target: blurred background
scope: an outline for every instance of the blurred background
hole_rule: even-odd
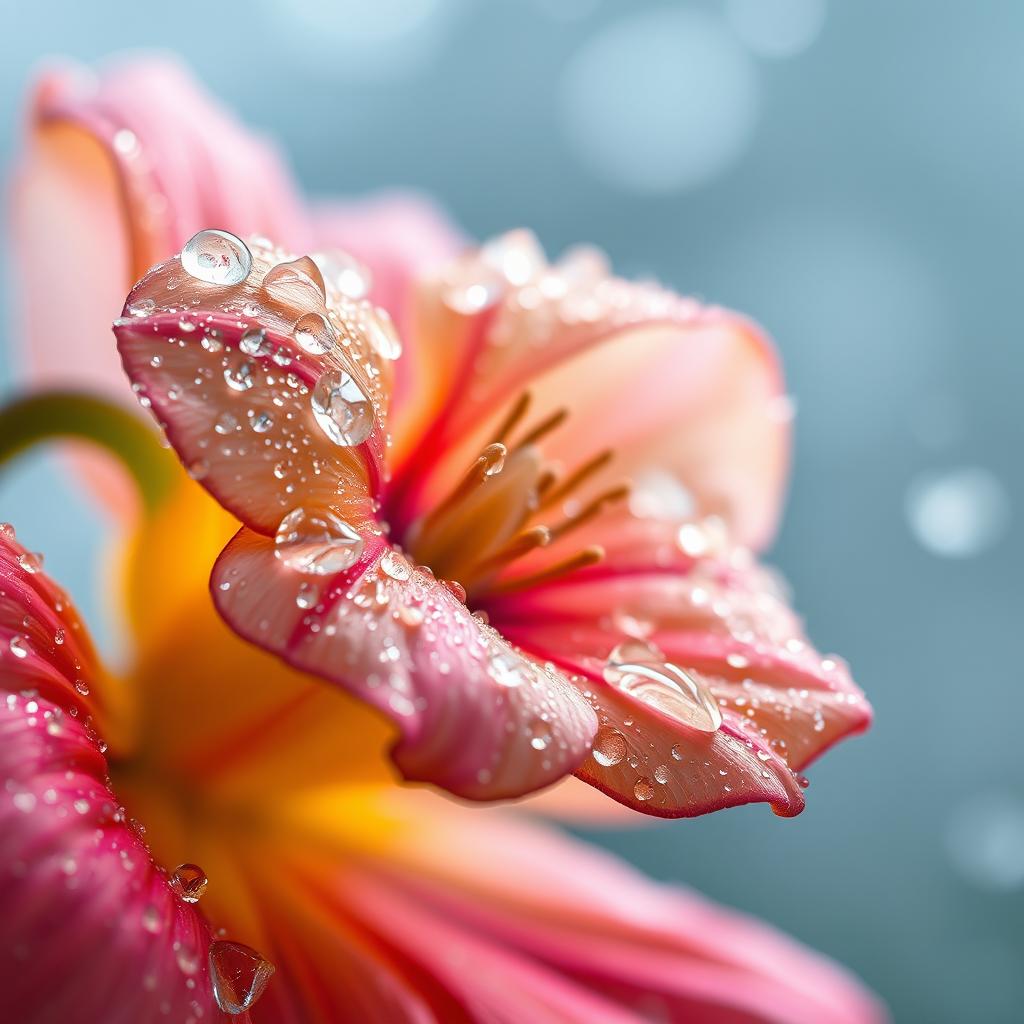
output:
[[[812,770],[807,812],[784,822],[759,806],[622,833],[587,833],[657,877],[690,884],[719,900],[766,918],[851,966],[889,1002],[898,1022],[1020,1021],[1024,992],[1024,759],[1020,747],[1024,467],[1022,463],[1024,360],[1018,315],[1024,224],[1024,6],[1015,0],[946,5],[924,0],[713,0],[669,3],[604,0],[322,0],[256,0],[244,5],[179,2],[172,5],[47,3],[22,5],[0,40],[0,160],[8,168],[20,141],[23,94],[39,59],[58,53],[92,61],[124,48],[163,48],[181,53],[216,95],[279,141],[308,192],[341,194],[405,184],[430,192],[474,236],[528,224],[552,254],[581,239],[605,246],[624,275],[654,275],[677,289],[744,310],[766,324],[781,348],[797,410],[795,471],[784,528],[770,557],[790,580],[817,647],[845,654],[878,711],[873,732],[843,745]],[[104,524],[60,479],[56,462],[44,454],[23,460],[0,480],[0,512],[96,618],[95,567]],[[6,292],[2,320],[10,325],[10,250],[0,252]],[[0,363],[0,387],[13,387],[9,358]]]

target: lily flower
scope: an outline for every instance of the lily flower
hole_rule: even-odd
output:
[[[747,552],[771,539],[788,448],[783,386],[770,347],[750,323],[652,289],[617,283],[590,249],[549,268],[530,237],[520,233],[454,260],[462,239],[423,203],[404,198],[317,208],[300,201],[272,150],[251,138],[173,65],[141,61],[95,79],[69,69],[45,77],[32,107],[33,142],[20,174],[15,214],[36,382],[127,393],[109,336],[109,316],[132,281],[206,225],[273,237],[316,260],[293,259],[266,241],[200,237],[182,258],[160,265],[133,292],[118,330],[127,363],[145,362],[136,393],[201,454],[184,461],[230,515],[164,463],[122,415],[94,406],[77,427],[4,419],[3,447],[54,432],[97,436],[133,465],[147,510],[120,562],[135,651],[123,673],[103,668],[69,602],[7,529],[0,537],[0,776],[0,985],[15,1020],[98,1022],[251,1018],[255,1021],[778,1021],[852,1024],[885,1018],[876,1001],[840,969],[766,927],[643,876],[510,808],[461,803],[400,781],[383,753],[390,744],[402,774],[481,801],[532,791],[571,770],[630,806],[670,817],[763,798],[790,815],[803,805],[798,771],[829,744],[867,724],[869,711],[840,664],[814,656],[775,581]],[[177,382],[194,343],[220,360],[216,428],[195,398],[211,362]],[[350,418],[348,382],[314,410],[313,395],[325,372],[346,372],[373,410]],[[522,806],[594,813],[576,779]],[[317,353],[325,328],[309,312],[353,345],[355,374],[336,345]],[[239,284],[206,281],[215,264],[235,275],[248,250],[253,265]],[[234,632],[215,614],[206,585],[220,551],[213,592]],[[74,403],[57,397],[47,410],[75,420]],[[536,518],[507,533],[525,506]],[[264,452],[285,445],[268,469]]]
[[[642,1021],[785,1022],[792,1024],[864,1024],[884,1018],[873,998],[839,968],[767,927],[680,889],[652,884],[632,869],[513,810],[457,804],[437,794],[398,784],[381,753],[389,730],[377,714],[235,637],[212,609],[205,584],[211,557],[232,529],[230,520],[183,475],[120,554],[120,598],[134,627],[129,669],[115,674],[102,665],[72,604],[6,524],[0,528],[0,989],[8,1018],[38,1024],[133,1024],[251,1020],[258,1024],[539,1021],[638,1024]]]

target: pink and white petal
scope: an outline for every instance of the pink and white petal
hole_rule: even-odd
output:
[[[390,717],[400,730],[392,757],[407,779],[433,783],[465,798],[486,800],[513,797],[544,787],[573,771],[587,753],[596,727],[595,714],[562,673],[521,654],[476,618],[448,588],[409,563],[378,537],[365,537],[361,560],[349,570],[325,577],[302,575],[276,558],[272,540],[242,528],[213,567],[211,586],[218,609],[235,632],[280,656],[295,667],[335,682]]]
[[[568,672],[585,676],[602,725],[595,742],[595,754],[582,765],[577,775],[635,809],[663,816],[690,815],[754,800],[767,800],[779,814],[793,815],[803,808],[802,779],[796,774],[838,741],[868,728],[872,711],[841,660],[821,657],[805,638],[798,619],[787,606],[772,575],[756,566],[743,551],[728,556],[689,558],[689,566],[622,573],[600,566],[488,606],[492,620],[505,636],[539,658],[551,659]],[[602,673],[616,644],[640,636],[655,648],[659,658],[686,671],[717,706],[724,722],[718,730],[705,732],[606,681]]]
[[[91,387],[125,401],[130,396],[107,333],[111,316],[133,281],[157,260],[165,258],[202,227],[215,226],[240,234],[261,233],[298,249],[311,244],[310,221],[274,148],[242,127],[200,87],[181,64],[165,57],[147,56],[109,64],[99,76],[77,65],[62,65],[41,75],[31,100],[26,150],[15,178],[12,218],[20,280],[22,330],[32,381],[47,386]],[[60,301],[54,301],[54,282],[60,281]],[[102,242],[102,258],[96,259],[98,242]],[[67,343],[71,323],[74,344]]]
[[[289,255],[253,243],[253,267],[246,280],[234,286],[213,285],[190,276],[177,257],[153,269],[133,290],[115,330],[124,366],[142,402],[151,407],[185,466],[230,511],[260,532],[273,533],[285,514],[300,506],[308,510],[332,507],[357,528],[370,517],[370,500],[381,484],[386,443],[383,424],[389,398],[380,354],[373,348],[374,310],[329,303],[314,282],[270,294],[263,283]],[[333,389],[317,396],[318,382],[346,382],[346,407],[359,426],[360,436],[332,437],[324,425],[325,416],[333,411]]]
[[[382,796],[378,809],[386,822],[384,848],[359,865],[358,877],[341,879],[345,901],[383,940],[424,966],[487,1020],[516,1021],[515,1008],[530,1005],[529,1020],[710,1022],[759,1024],[879,1024],[887,1015],[873,996],[841,968],[768,927],[675,887],[655,884],[615,858],[504,811],[426,806],[425,794],[396,791]],[[330,901],[330,889],[321,882],[323,899]]]
[[[673,475],[692,496],[697,513],[722,515],[739,541],[762,546],[774,530],[787,469],[788,439],[781,373],[771,344],[753,324],[736,314],[679,297],[661,287],[613,279],[593,256],[549,267],[529,235],[520,232],[490,244],[424,286],[419,321],[426,330],[453,338],[460,365],[447,371],[454,382],[449,403],[431,433],[431,447],[453,448],[453,456],[442,464],[422,450],[405,469],[403,517],[411,520],[450,485],[450,481],[524,390],[532,394],[531,418],[539,421],[564,406],[572,414],[542,445],[546,456],[569,471],[608,448],[615,457],[592,481],[594,488],[654,469]]]

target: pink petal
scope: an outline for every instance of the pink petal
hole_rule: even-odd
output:
[[[312,243],[310,224],[276,152],[261,139],[249,133],[203,91],[178,62],[150,56],[112,64],[99,77],[74,64],[51,71],[40,78],[30,105],[28,145],[16,178],[13,223],[21,288],[25,339],[34,381],[49,386],[94,387],[116,397],[126,397],[122,373],[109,343],[108,324],[129,285],[151,265],[175,251],[198,229],[214,225],[240,234],[261,233],[303,249]],[[54,282],[60,282],[60,301],[54,301]]]
[[[687,891],[653,883],[614,858],[504,812],[427,807],[422,795],[396,792],[380,808],[388,826],[385,855],[361,865],[355,876],[338,877],[334,894],[329,877],[312,882],[324,902],[340,901],[383,941],[429,973],[473,1020],[637,1022],[655,1020],[690,1024],[785,1021],[789,1024],[876,1024],[887,1017],[873,997],[840,968],[762,924],[716,906]]]
[[[520,655],[497,634],[477,620],[447,588],[407,562],[380,539],[368,539],[359,565],[332,577],[303,577],[276,558],[272,541],[243,528],[226,548],[214,568],[211,584],[218,608],[237,633],[284,658],[289,664],[335,682],[388,715],[398,725],[399,737],[392,754],[407,779],[432,782],[466,798],[489,799],[517,796],[549,784],[573,770],[585,756],[595,729],[594,714],[562,674]]]
[[[313,287],[299,287],[293,304],[290,291],[284,300],[264,289],[265,276],[291,256],[254,245],[254,267],[243,283],[224,287],[197,280],[184,271],[177,257],[153,269],[130,293],[123,318],[114,326],[125,369],[141,399],[150,405],[186,467],[228,510],[259,531],[273,534],[284,515],[299,506],[312,510],[330,505],[358,530],[370,515],[369,502],[383,475],[384,435],[382,421],[387,409],[386,369],[367,336],[374,310],[360,308],[358,324]],[[366,414],[368,435],[360,443],[341,447],[325,432],[314,411],[318,381],[349,378]],[[331,349],[318,355],[300,343],[303,325],[310,317]]]
[[[107,786],[107,765],[92,725],[87,642],[63,596],[39,573],[24,569],[24,555],[8,530],[0,538],[0,775],[6,781],[0,804],[0,985],[5,1011],[12,1020],[59,1024],[73,1019],[88,1024],[137,1024],[165,1014],[174,1019],[228,1020],[215,1005],[209,975],[210,928],[202,917],[174,894]]]
[[[788,430],[783,408],[781,375],[771,344],[753,324],[734,314],[685,299],[652,284],[632,284],[609,276],[602,258],[588,252],[549,267],[531,236],[520,231],[491,243],[425,284],[416,329],[425,336],[448,339],[448,401],[420,450],[396,470],[402,499],[392,518],[397,523],[411,522],[448,487],[524,389],[532,394],[531,418],[539,421],[563,406],[571,412],[567,422],[543,441],[544,455],[569,471],[608,448],[616,456],[591,482],[594,488],[655,469],[672,475],[691,494],[698,513],[722,515],[740,542],[763,545],[773,533],[787,467]]]
[[[803,809],[802,779],[797,774],[834,743],[869,727],[872,711],[840,660],[822,658],[810,645],[771,576],[755,566],[744,551],[688,558],[677,549],[664,564],[626,570],[602,566],[488,605],[492,620],[504,635],[538,657],[552,659],[563,668],[587,678],[602,725],[595,742],[595,754],[581,765],[578,776],[630,806],[663,817],[687,816],[751,801],[768,801],[779,814],[792,815]],[[662,658],[694,675],[719,708],[724,722],[717,731],[700,731],[604,680],[603,673],[613,647],[639,634],[656,647]]]

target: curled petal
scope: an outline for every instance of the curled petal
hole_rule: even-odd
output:
[[[273,542],[243,528],[225,550],[214,568],[211,583],[216,604],[228,623],[244,637],[285,658],[290,664],[339,684],[391,717],[401,733],[392,755],[406,778],[434,783],[466,798],[491,799],[517,796],[552,783],[574,769],[586,754],[596,726],[592,710],[561,673],[519,653],[472,615],[445,586],[412,565],[378,538],[367,538],[359,563],[344,572],[317,577],[296,572],[276,557]]]
[[[177,257],[153,269],[133,290],[115,330],[124,366],[141,400],[153,410],[186,467],[227,508],[256,530],[273,534],[282,518],[299,504],[307,508],[333,507],[356,524],[369,517],[369,500],[381,483],[385,442],[382,421],[388,407],[382,356],[374,346],[374,331],[382,328],[372,307],[354,304],[325,289],[316,264],[253,243],[253,267],[241,282],[223,285],[194,278]]]
[[[808,642],[770,574],[758,568],[744,552],[696,558],[684,555],[676,549],[677,564],[625,572],[602,566],[490,606],[491,618],[506,636],[536,654],[588,678],[601,723],[593,754],[580,768],[578,776],[643,812],[670,817],[687,816],[750,801],[768,801],[780,815],[798,814],[804,804],[800,771],[836,742],[869,727],[872,711],[840,660],[821,657]],[[705,720],[694,727],[693,695],[671,670],[648,687],[607,672],[619,644],[637,645],[639,636],[651,659],[680,668],[714,706],[722,725]]]
[[[108,766],[95,731],[88,694],[88,644],[63,596],[38,572],[27,572],[21,560],[25,554],[6,533],[0,540],[0,775],[6,780],[0,806],[0,973],[5,1009],[12,1019],[51,1024],[72,1020],[98,1024],[133,1024],[166,1013],[173,1019],[228,1020],[215,1005],[209,973],[210,928],[203,918],[173,892],[107,786]]]

